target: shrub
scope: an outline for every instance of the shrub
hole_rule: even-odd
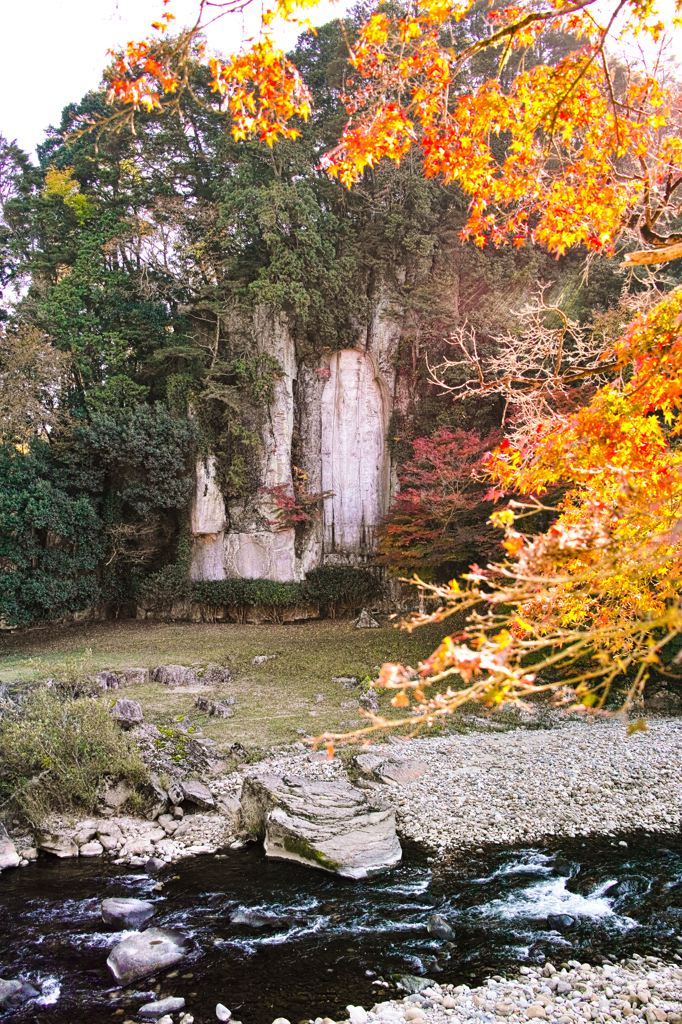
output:
[[[320,604],[328,615],[333,617],[358,611],[365,605],[374,602],[381,594],[382,588],[379,576],[370,570],[347,567],[324,565],[306,574],[306,584],[310,601]]]
[[[136,786],[146,781],[147,773],[136,746],[111,717],[104,701],[86,697],[74,698],[57,690],[42,687],[25,695],[18,704],[5,704],[0,724],[0,803],[10,801],[34,826],[38,826],[48,812],[76,809],[91,813],[96,807],[99,788],[107,777],[123,777]]]
[[[356,610],[377,597],[381,591],[380,581],[375,574],[367,570],[348,567],[323,566],[308,573],[305,580],[300,582],[279,582],[266,579],[241,579],[207,580],[194,583],[192,589],[192,599],[207,608],[214,609],[226,607],[234,610],[233,614],[242,622],[249,608],[257,608],[274,622],[281,622],[287,609],[297,606],[319,605],[324,613],[333,617]]]

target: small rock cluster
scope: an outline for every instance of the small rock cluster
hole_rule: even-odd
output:
[[[238,802],[226,795],[215,800],[207,786],[196,780],[183,780],[175,787],[171,785],[173,803],[166,796],[166,804],[154,820],[144,820],[122,815],[109,818],[93,818],[79,822],[75,830],[67,827],[64,819],[53,817],[39,835],[34,849],[22,851],[20,856],[27,860],[35,859],[39,850],[61,858],[82,856],[90,857],[107,855],[117,864],[147,867],[151,859],[158,861],[160,866],[203,853],[215,853],[218,849],[231,845],[242,845]]]

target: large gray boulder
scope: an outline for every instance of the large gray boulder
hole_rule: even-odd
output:
[[[143,721],[143,714],[141,706],[138,702],[128,699],[119,699],[114,702],[110,709],[110,713],[115,720],[124,728],[129,729]]]
[[[107,960],[107,965],[118,983],[124,985],[171,966],[180,961],[186,954],[186,938],[180,932],[163,928],[152,928],[128,936],[112,950]]]
[[[20,862],[21,858],[17,852],[13,842],[9,837],[2,824],[0,824],[0,872],[5,869],[18,866]]]
[[[242,817],[248,831],[264,836],[265,855],[273,858],[288,859],[350,878],[363,878],[393,866],[400,861],[402,853],[396,832],[394,810],[386,804],[372,801],[366,793],[345,782],[323,782],[273,775],[247,776],[244,781],[241,798]]]
[[[207,786],[200,782],[195,780],[184,780],[180,783],[185,799],[203,809],[212,809],[215,805],[212,795]]]
[[[231,682],[232,678],[232,674],[229,668],[210,663],[206,667],[199,675],[201,683],[205,685],[222,685]]]
[[[101,689],[108,690],[118,689],[119,685],[119,679],[116,673],[108,671],[98,672],[95,678],[96,682]]]
[[[145,816],[150,821],[154,820],[167,809],[169,800],[168,794],[161,784],[157,776],[153,774],[150,774],[147,781],[141,788],[140,793],[142,800],[142,809]]]
[[[118,928],[137,929],[155,914],[155,908],[153,903],[135,898],[114,897],[103,900],[101,907],[101,914],[104,923],[113,925]]]
[[[102,801],[105,806],[115,811],[120,811],[133,793],[133,787],[125,780],[120,780],[115,783],[110,782],[102,792]]]
[[[79,856],[79,849],[77,845],[71,837],[59,834],[49,833],[43,833],[38,835],[37,847],[38,849],[62,859]]]
[[[153,680],[168,686],[175,687],[197,685],[199,681],[197,673],[194,668],[178,665],[169,665],[165,666],[159,666],[153,670],[152,675]]]

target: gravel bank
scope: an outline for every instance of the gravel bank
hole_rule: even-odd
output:
[[[592,966],[572,960],[558,970],[549,962],[542,968],[521,967],[518,979],[489,978],[485,985],[472,989],[465,985],[454,987],[432,983],[418,994],[376,1004],[368,1014],[360,1008],[349,1007],[351,1024],[364,1024],[368,1021],[389,1024],[458,1024],[466,1021],[499,1022],[506,1021],[516,1024],[530,1020],[541,1020],[570,1024],[592,1021],[608,1024],[628,1019],[631,1023],[640,1020],[649,1024],[682,1024],[682,968],[647,955],[619,963]],[[319,1017],[314,1024],[323,1024]]]
[[[397,740],[365,749],[386,756],[420,761],[426,769],[419,778],[399,786],[380,785],[381,792],[396,805],[399,835],[441,852],[453,847],[540,842],[551,837],[614,836],[630,831],[678,831],[682,820],[682,720],[675,718],[650,719],[647,731],[628,736],[621,720],[562,720],[551,729],[518,729],[506,732],[490,732],[403,741]],[[328,761],[323,753],[300,753],[276,757],[246,767],[211,784],[214,794],[239,791],[242,775],[265,771],[330,780],[346,777],[340,757]]]

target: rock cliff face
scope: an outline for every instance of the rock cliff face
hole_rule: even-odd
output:
[[[193,544],[192,579],[265,578],[282,581],[303,580],[305,573],[322,564],[358,565],[370,562],[375,551],[375,528],[388,508],[396,486],[387,443],[388,424],[396,399],[396,377],[392,361],[400,329],[387,318],[383,302],[378,303],[368,327],[360,331],[356,347],[325,353],[322,358],[298,357],[295,342],[284,317],[262,308],[255,312],[250,330],[256,349],[276,357],[282,369],[273,400],[265,413],[261,429],[260,491],[227,506],[216,481],[214,457],[199,462],[191,520]],[[277,488],[294,495],[293,472],[304,474],[307,493],[332,492],[324,501],[322,517],[303,532],[273,527],[274,506],[268,489]]]

